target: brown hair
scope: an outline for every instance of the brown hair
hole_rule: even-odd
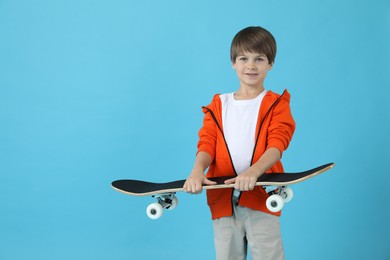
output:
[[[258,26],[256,27],[248,27],[238,32],[233,39],[231,46],[230,55],[231,61],[235,62],[236,58],[245,51],[248,52],[254,52],[266,55],[270,64],[274,63],[277,48],[275,39],[270,32],[263,28]]]

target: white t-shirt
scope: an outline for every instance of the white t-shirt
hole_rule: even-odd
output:
[[[233,162],[237,174],[244,172],[250,165],[254,149],[256,134],[256,128],[259,110],[263,98],[267,91],[265,90],[254,99],[246,100],[235,100],[234,93],[230,93],[219,95],[222,103],[222,115],[223,129],[225,137]]]

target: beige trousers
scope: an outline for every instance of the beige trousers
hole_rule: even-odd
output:
[[[213,221],[214,229],[214,240],[217,260],[245,260],[247,256],[247,247],[249,244],[249,249],[252,260],[280,260],[284,259],[284,254],[280,229],[279,217],[262,212],[239,206],[234,206],[234,215],[231,217],[224,217]]]

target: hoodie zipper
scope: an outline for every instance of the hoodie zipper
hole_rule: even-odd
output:
[[[234,166],[230,151],[224,134],[220,125],[217,120],[213,111],[207,107],[203,106],[202,108],[207,109],[210,113],[213,119],[221,133],[223,137],[224,142],[227,149],[231,164],[236,177],[238,175]]]
[[[235,176],[239,176],[238,175],[235,168],[227,142],[224,134],[220,125],[217,120],[213,111],[207,107],[203,106],[201,107],[205,109],[211,114],[211,115],[218,128],[221,133],[230,159],[231,165],[233,169]],[[234,188],[233,190],[232,188],[230,198],[231,196],[231,206],[232,212],[231,210],[231,215],[233,215],[234,209],[233,211],[234,205],[233,200],[233,196]],[[237,206],[239,202],[239,198],[237,198]],[[239,197],[241,197],[241,192],[240,195]]]
[[[253,164],[254,157],[258,142],[261,130],[266,118],[268,117],[270,113],[273,108],[274,107],[278,104],[283,96],[286,92],[286,90],[284,90],[284,91],[274,102],[269,108],[261,122],[259,126],[258,132],[256,137],[256,141],[254,147],[252,155],[251,162],[250,166],[254,165]]]

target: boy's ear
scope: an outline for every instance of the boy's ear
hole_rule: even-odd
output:
[[[232,66],[235,71],[236,67],[236,64],[233,60],[232,65]]]
[[[269,69],[267,70],[272,70],[273,64],[275,63],[271,62],[273,63],[269,64]]]

